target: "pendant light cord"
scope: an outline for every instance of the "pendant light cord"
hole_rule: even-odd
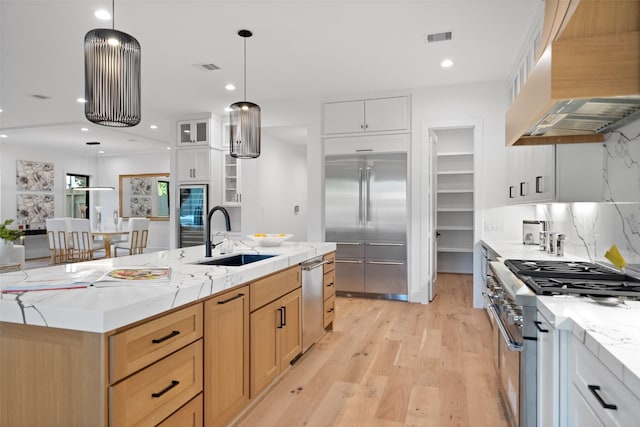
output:
[[[244,89],[244,100],[246,103],[246,37],[243,38],[244,44],[244,73],[243,71],[244,77],[244,81],[243,85]]]

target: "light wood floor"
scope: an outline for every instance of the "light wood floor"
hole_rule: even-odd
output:
[[[497,427],[508,426],[506,407],[499,395],[498,383],[490,356],[490,326],[485,310],[472,308],[472,279],[470,275],[440,274],[440,293],[432,304],[426,305],[367,299],[336,298],[335,331],[327,334],[287,372],[263,400],[253,407],[237,425],[242,427],[257,426],[437,426],[441,427],[458,426]]]

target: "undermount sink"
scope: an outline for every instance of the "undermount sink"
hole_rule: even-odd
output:
[[[195,264],[202,265],[207,265],[230,266],[241,266],[263,260],[276,256],[277,255],[257,254],[237,254],[231,256],[198,262]]]

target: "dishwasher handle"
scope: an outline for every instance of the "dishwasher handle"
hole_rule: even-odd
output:
[[[302,266],[302,270],[307,271],[308,271],[312,270],[329,263],[332,262],[329,260],[321,260],[317,261],[312,261],[307,263],[303,263]]]

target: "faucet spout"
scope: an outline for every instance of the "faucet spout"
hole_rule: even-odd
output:
[[[216,206],[208,212],[207,219],[205,224],[206,232],[205,253],[205,257],[212,257],[211,251],[212,247],[211,240],[211,219],[213,215],[216,211],[220,211],[224,215],[225,221],[226,230],[227,232],[231,231],[229,212],[223,207],[221,206]]]

